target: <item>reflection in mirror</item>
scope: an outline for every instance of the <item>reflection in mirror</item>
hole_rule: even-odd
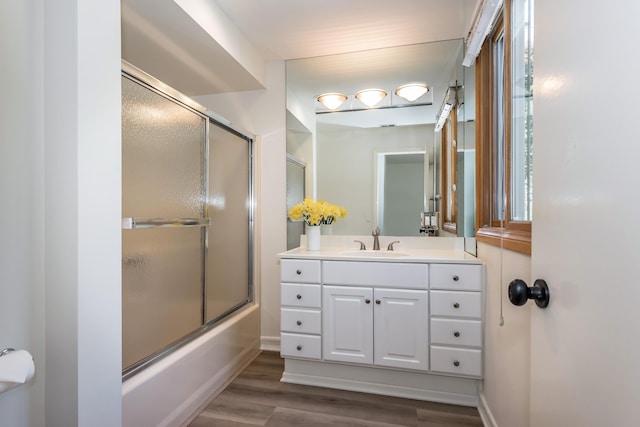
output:
[[[443,192],[441,132],[434,132],[435,121],[449,87],[463,86],[465,76],[461,64],[463,53],[463,40],[458,39],[437,42],[286,61],[288,123],[296,123],[295,129],[287,127],[288,151],[307,165],[307,195],[346,207],[349,216],[333,225],[333,234],[352,235],[370,234],[377,225],[385,235],[420,236],[424,212],[439,212],[426,219],[439,219],[434,235],[451,235],[442,229],[441,199]],[[409,83],[424,83],[429,89],[412,102],[397,96],[396,89]],[[375,107],[369,108],[353,95],[367,88],[382,89],[386,94]],[[346,101],[334,110],[330,110],[316,99],[325,93],[341,93],[347,96]],[[464,102],[460,102],[460,109],[455,116],[462,122],[458,138],[464,138]],[[473,210],[473,203],[467,207],[467,198],[457,199],[460,215]],[[465,155],[460,155],[457,174],[469,171]],[[289,139],[300,141],[300,133],[306,135],[307,148],[290,144]],[[465,235],[466,223],[459,223],[455,229],[458,236]],[[458,150],[465,150],[465,144],[458,143]]]

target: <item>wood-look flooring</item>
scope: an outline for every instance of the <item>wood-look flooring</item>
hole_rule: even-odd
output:
[[[483,426],[476,408],[451,405],[362,393],[299,385],[279,382],[285,365],[283,359],[276,352],[263,352],[194,418],[188,427],[240,427],[244,426],[293,427],[347,426],[351,427],[372,426],[382,427],[401,426],[442,427]]]

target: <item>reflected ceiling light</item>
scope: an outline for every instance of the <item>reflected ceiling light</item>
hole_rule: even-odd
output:
[[[396,89],[395,94],[400,97],[410,102],[414,102],[428,91],[429,89],[427,85],[423,83],[411,83],[399,87]]]
[[[383,98],[387,96],[387,91],[380,89],[367,89],[359,91],[355,94],[355,97],[367,106],[372,107],[379,103]]]
[[[447,119],[452,108],[452,104],[447,102],[447,103],[443,104],[442,108],[436,122],[435,131],[438,132],[441,130],[445,123]]]
[[[317,96],[317,100],[321,103],[326,107],[332,110],[334,110],[341,106],[348,99],[347,95],[340,93],[326,93],[321,95]]]
[[[439,114],[436,118],[436,122],[435,129],[436,132],[440,131],[446,122],[453,107],[457,104],[458,100],[458,96],[457,92],[460,86],[450,86],[446,91],[443,103],[440,108]]]

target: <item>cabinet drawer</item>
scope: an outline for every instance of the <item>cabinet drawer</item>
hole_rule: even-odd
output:
[[[311,283],[320,283],[321,277],[321,261],[316,260],[281,259],[281,281],[284,282]]]
[[[441,264],[433,264],[430,269],[430,277],[431,289],[443,289],[460,290],[481,291],[481,265]]]
[[[482,354],[481,350],[473,349],[452,348],[435,346],[431,346],[431,371],[438,372],[472,376],[482,377]]]
[[[431,343],[438,344],[482,347],[482,326],[481,321],[477,320],[438,319],[431,319]]]
[[[480,292],[446,291],[430,291],[431,316],[445,316],[471,318],[475,318],[480,319],[482,312],[482,301]]]
[[[287,333],[281,333],[281,355],[284,357],[294,357],[316,359],[321,359],[321,337],[314,335],[306,335]]]
[[[309,310],[299,309],[281,308],[281,330],[285,332],[290,332],[308,334],[321,334],[321,315],[320,310]]]
[[[350,285],[362,285],[376,287],[382,286],[386,288],[428,289],[428,265],[415,263],[369,262],[329,261],[324,261],[322,269],[323,279],[323,284]]]
[[[283,283],[281,286],[281,305],[286,306],[321,308],[321,285],[305,284],[297,284]]]

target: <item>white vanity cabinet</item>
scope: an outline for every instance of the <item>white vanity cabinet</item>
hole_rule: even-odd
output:
[[[329,361],[359,363],[426,371],[428,367],[428,292],[415,290],[371,288],[343,286],[323,286],[323,359]]]
[[[323,359],[329,361],[359,363],[427,371],[428,364],[428,266],[424,264],[336,261],[323,261],[322,269],[323,295]]]
[[[281,356],[286,357],[292,357],[314,359],[321,359],[321,299],[320,270],[321,260],[282,260],[281,265]]]
[[[482,294],[481,265],[433,264],[430,268],[430,314],[431,336],[430,344],[431,362],[431,371],[450,374],[482,377],[482,348],[483,344],[482,323]]]
[[[475,262],[438,262],[412,260],[408,262],[370,259],[357,260],[335,257],[308,259],[282,257],[281,355],[286,359],[282,381],[287,382],[377,393],[472,406],[477,405],[479,381],[482,376],[482,352],[483,344],[482,321],[482,265]]]

